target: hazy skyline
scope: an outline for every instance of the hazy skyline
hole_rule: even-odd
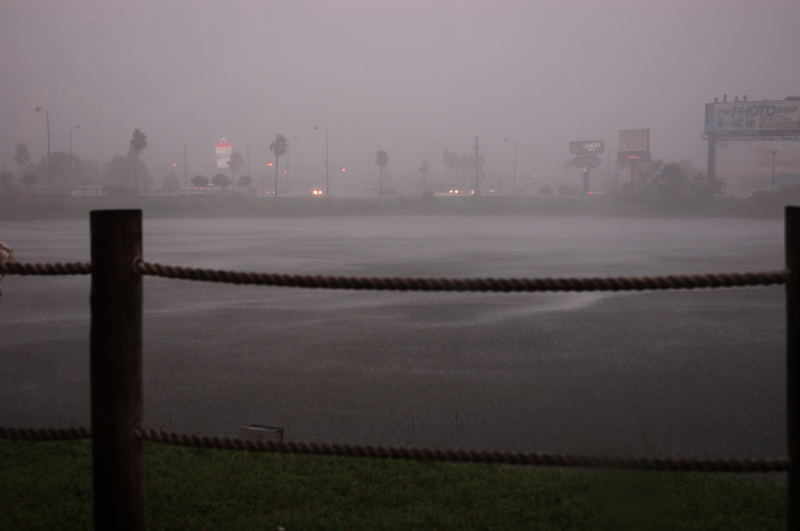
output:
[[[442,173],[441,153],[446,149],[467,153],[478,134],[489,170],[508,173],[513,153],[504,137],[516,138],[519,148],[519,174],[553,178],[567,155],[568,140],[601,138],[615,152],[619,128],[651,128],[653,155],[668,160],[688,159],[704,169],[703,104],[725,94],[761,99],[800,95],[800,71],[798,65],[800,2],[716,0],[656,2],[627,0],[585,1],[302,1],[298,2],[208,1],[121,2],[5,0],[0,8],[0,55],[5,74],[0,115],[0,152],[11,152],[16,141],[29,143],[35,161],[45,153],[44,119],[33,107],[43,104],[50,112],[53,151],[67,149],[68,127],[81,123],[82,129],[74,133],[75,153],[102,161],[125,152],[133,128],[143,129],[150,143],[142,156],[154,174],[167,162],[181,159],[186,144],[193,172],[202,172],[213,162],[213,145],[222,136],[229,138],[240,152],[249,144],[254,173],[271,157],[268,146],[278,132],[288,136],[295,173],[323,174],[324,134],[313,130],[315,123],[329,128],[331,172],[344,164],[352,176],[377,172],[374,155],[380,148],[390,153],[390,169],[395,175],[414,174],[423,160],[431,162],[433,175]]]

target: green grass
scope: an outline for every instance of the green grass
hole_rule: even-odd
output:
[[[786,489],[781,481],[717,474],[670,473],[613,473],[342,458],[307,457],[188,449],[148,444],[145,452],[150,529],[369,529],[592,529],[603,530],[632,529],[752,530],[783,529]],[[89,442],[0,442],[0,529],[84,529],[92,527]]]

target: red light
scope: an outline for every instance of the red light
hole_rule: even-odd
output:
[[[348,171],[346,167],[343,167],[339,170],[343,173],[346,173]]]
[[[172,162],[171,165],[174,169],[177,165],[175,162]]]
[[[273,163],[271,162],[267,162],[266,165],[268,167],[272,167],[273,165]]]

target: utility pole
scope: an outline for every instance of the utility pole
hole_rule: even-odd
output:
[[[191,188],[191,184],[189,180],[188,173],[188,162],[187,149],[185,144],[183,147],[183,161],[184,179],[187,187]]]
[[[475,138],[475,168],[474,185],[474,189],[476,197],[479,195],[478,184],[478,152],[479,148],[478,143],[478,135]]]
[[[514,143],[514,160],[513,175],[512,190],[516,190],[517,186],[517,167],[518,169],[517,162],[517,142],[515,138]]]
[[[247,175],[252,177],[251,173],[251,169],[250,162],[251,164],[250,151],[249,144],[246,144],[245,148],[246,154],[246,161]]]
[[[329,137],[328,130],[324,128],[326,141],[325,146],[325,181],[326,185],[325,190],[325,197],[331,197],[329,182]]]
[[[507,137],[505,139],[506,142],[512,141],[513,145],[513,163],[512,186],[512,193],[516,191],[517,187],[517,141],[515,138]]]

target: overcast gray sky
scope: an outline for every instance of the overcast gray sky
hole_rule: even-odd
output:
[[[230,138],[239,152],[249,143],[253,165],[272,159],[267,146],[279,131],[291,139],[295,167],[310,173],[321,171],[325,135],[312,129],[317,123],[330,129],[331,167],[348,166],[353,174],[374,172],[374,153],[380,148],[390,152],[390,169],[397,174],[412,174],[426,158],[440,172],[442,150],[469,151],[474,135],[480,136],[489,169],[509,172],[512,158],[507,136],[518,140],[520,174],[551,175],[566,157],[568,140],[602,138],[615,151],[618,128],[651,127],[653,155],[670,160],[687,158],[704,168],[703,104],[725,93],[759,99],[800,95],[800,2],[793,0],[570,0],[286,1],[207,0],[143,2],[107,0],[2,0],[0,7],[0,64],[3,72],[0,105],[0,151],[11,152],[16,141],[28,142],[36,160],[45,152],[43,117],[32,109],[41,104],[50,110],[53,150],[66,149],[69,126],[80,123],[83,128],[74,134],[75,152],[101,160],[125,152],[133,127],[145,131],[150,143],[143,156],[152,171],[172,160],[180,160],[184,143],[197,173],[213,162],[213,144],[222,136]]]

